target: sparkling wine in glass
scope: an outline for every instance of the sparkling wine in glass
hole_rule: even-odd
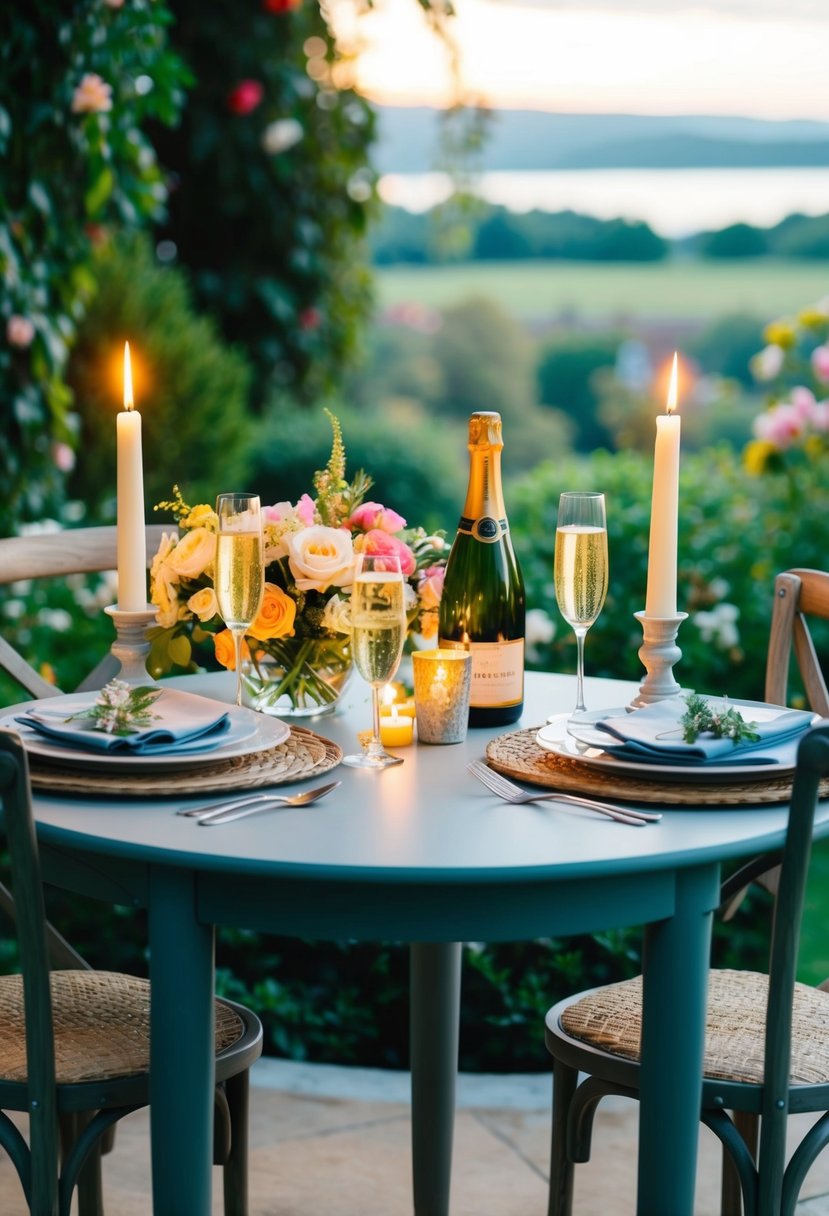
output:
[[[400,662],[407,626],[404,598],[404,583],[399,560],[396,556],[359,554],[357,558],[351,596],[351,628],[353,661],[360,675],[372,686],[372,736],[362,753],[345,756],[342,763],[352,766],[379,770],[403,762],[403,758],[386,753],[380,738],[380,689],[394,677]]]
[[[561,614],[574,630],[577,643],[577,699],[571,720],[587,713],[584,701],[584,640],[588,630],[598,617],[604,604],[608,583],[608,550],[604,494],[591,492],[566,492],[560,496],[555,549],[554,576],[556,598]]]
[[[263,544],[259,496],[246,493],[224,493],[217,497],[218,530],[214,585],[220,614],[233,637],[236,675],[236,705],[242,705],[242,642],[245,634],[259,612],[264,590]]]

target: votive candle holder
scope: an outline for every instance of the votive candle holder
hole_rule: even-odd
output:
[[[472,669],[470,653],[464,650],[446,649],[414,651],[412,655],[414,690],[418,738],[419,742],[431,744],[451,744],[463,742],[467,732]]]

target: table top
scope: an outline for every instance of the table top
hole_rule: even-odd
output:
[[[279,810],[209,829],[174,814],[183,798],[88,798],[36,794],[35,811],[41,841],[65,848],[210,872],[382,883],[516,884],[544,880],[633,874],[689,867],[763,851],[780,845],[786,825],[787,806],[665,808],[661,823],[639,829],[548,803],[514,806],[498,800],[465,771],[469,761],[483,758],[488,739],[505,731],[542,724],[547,715],[569,709],[574,693],[573,676],[527,673],[525,710],[521,723],[493,730],[471,729],[464,744],[442,746],[416,745],[398,749],[406,762],[378,773],[341,766],[315,783],[340,777],[343,785],[314,806]],[[370,723],[369,689],[355,674],[342,711],[313,721],[312,727],[349,751],[357,750],[356,734]],[[628,704],[637,686],[615,680],[587,679],[586,690],[589,708],[612,708]],[[227,699],[232,696],[232,675],[222,673],[174,681],[190,690]],[[816,834],[829,833],[829,801],[818,810]],[[216,797],[199,796],[196,774],[189,805],[217,801]]]

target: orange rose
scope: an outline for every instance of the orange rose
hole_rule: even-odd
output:
[[[236,671],[235,654],[233,636],[228,628],[214,635],[213,639],[216,659],[224,668]],[[243,660],[251,657],[247,643],[243,639],[242,646],[242,656]]]
[[[296,602],[279,587],[266,582],[262,604],[256,618],[247,631],[247,635],[261,641],[293,635],[296,610]]]

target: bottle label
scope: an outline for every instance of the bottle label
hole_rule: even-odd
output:
[[[460,642],[441,639],[440,645],[445,648],[468,649],[472,656],[472,675],[470,705],[474,707],[505,707],[520,703],[523,697],[524,653],[524,638],[502,642],[471,642],[466,645]]]
[[[491,516],[483,516],[474,520],[468,517],[462,516],[459,522],[458,531],[470,534],[477,540],[484,543],[495,543],[508,533],[509,529],[507,518],[497,519]]]

